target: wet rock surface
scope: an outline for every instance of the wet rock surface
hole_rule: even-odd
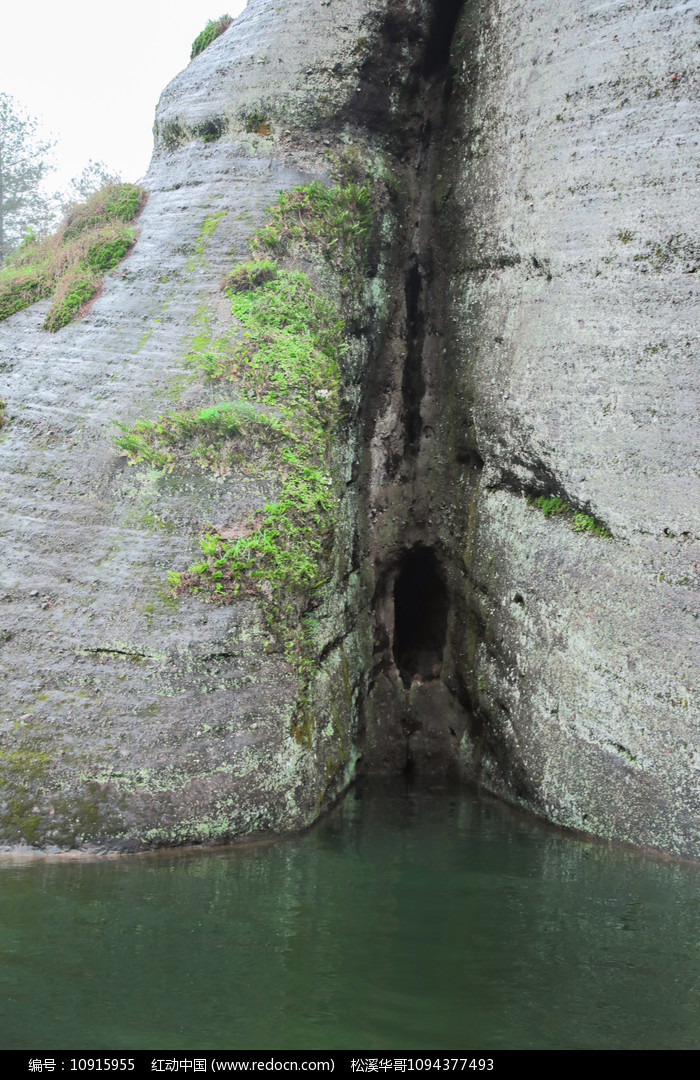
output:
[[[243,15],[168,86],[160,102],[139,240],[84,319],[51,336],[39,329],[47,304],[38,304],[0,324],[0,393],[11,421],[0,432],[2,563],[0,569],[0,840],[4,844],[112,849],[214,840],[301,828],[315,819],[361,768],[369,772],[413,771],[475,783],[563,825],[684,855],[700,855],[696,695],[698,666],[698,406],[694,356],[700,250],[691,170],[697,167],[696,5],[634,2],[617,9],[560,0],[536,11],[520,0],[446,3],[299,0],[279,10],[268,0],[251,0]],[[376,233],[365,295],[354,301],[354,341],[345,361],[347,420],[333,460],[345,488],[333,575],[314,609],[318,653],[299,728],[300,683],[257,597],[221,607],[168,589],[167,575],[196,559],[203,530],[235,529],[275,495],[274,474],[217,476],[194,467],[161,472],[118,456],[112,424],[222,399],[186,358],[199,334],[214,337],[233,325],[218,282],[248,251],[248,239],[279,190],[329,176],[330,160],[350,147],[391,193],[375,206]],[[546,516],[526,499],[542,495],[562,499],[571,513]],[[574,512],[606,527],[612,538],[572,529]]]

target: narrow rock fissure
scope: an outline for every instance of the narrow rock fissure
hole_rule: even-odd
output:
[[[421,404],[426,387],[423,371],[423,353],[425,330],[425,317],[422,305],[423,295],[423,276],[417,252],[413,252],[410,257],[405,282],[406,326],[406,345],[402,385],[405,437],[404,454],[408,455],[417,451],[422,429]]]
[[[395,315],[375,364],[375,382],[367,392],[377,411],[367,419],[368,468],[368,543],[375,584],[373,600],[374,654],[366,711],[365,768],[370,772],[412,771],[423,775],[458,771],[458,744],[467,727],[467,711],[458,692],[452,656],[461,644],[454,601],[455,548],[446,519],[451,515],[459,447],[446,454],[451,419],[445,406],[454,382],[455,360],[448,309],[448,245],[436,191],[450,162],[445,140],[452,90],[450,55],[464,0],[433,4],[410,92],[413,104],[404,108],[412,120],[409,144],[402,143],[396,168],[404,194],[400,211],[395,274],[402,276]],[[476,450],[469,463],[482,464]]]

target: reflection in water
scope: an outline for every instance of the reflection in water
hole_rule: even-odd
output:
[[[308,835],[274,844],[82,862],[39,861],[0,865],[0,1047],[34,1050],[235,1049],[494,1050],[500,1048],[684,1048],[700,1046],[700,878],[694,866],[659,862],[562,835],[471,795],[374,790],[352,795]]]

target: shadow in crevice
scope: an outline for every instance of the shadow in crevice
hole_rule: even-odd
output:
[[[442,73],[448,66],[455,30],[464,5],[464,0],[441,0],[441,2],[435,3],[428,38],[425,49],[422,75],[427,80],[431,79],[434,75]]]
[[[423,278],[419,261],[414,252],[409,261],[405,281],[406,320],[407,325],[406,348],[402,384],[402,395],[404,407],[405,441],[405,453],[416,452],[419,444],[422,428],[421,403],[426,389],[422,366],[425,329],[425,316],[423,306]]]

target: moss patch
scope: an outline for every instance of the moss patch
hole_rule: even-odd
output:
[[[0,277],[0,320],[5,319],[16,312],[33,304],[49,295],[53,289],[48,276],[41,267],[37,268],[30,267],[13,274],[3,273]]]
[[[0,812],[0,821],[2,834],[6,841],[12,843],[24,843],[36,847],[40,841],[41,814],[35,802],[41,790],[50,761],[48,753],[20,747],[16,748],[0,749],[0,787],[8,794]]]
[[[573,530],[579,532],[590,532],[598,536],[608,539],[612,538],[612,534],[604,524],[591,515],[576,510],[558,496],[539,496],[529,495],[526,500],[530,506],[540,510],[545,517],[562,516],[568,520]]]

